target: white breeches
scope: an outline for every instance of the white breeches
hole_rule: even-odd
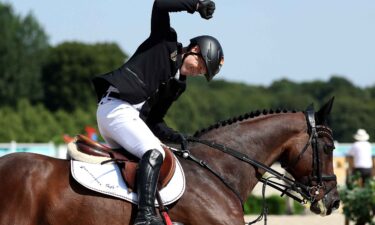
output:
[[[127,102],[115,98],[105,97],[98,103],[97,115],[97,119],[99,131],[106,142],[111,148],[118,148],[122,147],[137,157],[141,158],[146,151],[153,149],[159,150],[165,158],[165,154],[160,141],[152,132],[145,123],[139,116],[139,111],[133,106]]]

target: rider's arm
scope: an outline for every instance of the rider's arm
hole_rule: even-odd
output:
[[[186,11],[190,13],[194,13],[197,9],[199,0],[155,0],[154,5],[155,6],[157,10],[161,11],[174,12],[182,11]]]
[[[182,137],[180,133],[167,126],[167,125],[163,120],[159,122],[151,125],[150,126],[151,131],[153,132],[155,136],[159,138],[162,142],[168,142],[181,143],[182,140],[181,139]]]
[[[162,37],[170,33],[171,30],[169,12],[173,12],[186,11],[190,13],[194,13],[197,10],[198,0],[155,0],[152,11],[151,26],[151,36]]]
[[[159,99],[152,107],[148,113],[147,119],[145,120],[147,124],[153,132],[159,139],[163,141],[180,142],[181,137],[180,133],[168,127],[163,118],[174,101],[185,91],[186,87],[186,80],[173,80],[167,85],[160,89],[159,94]]]

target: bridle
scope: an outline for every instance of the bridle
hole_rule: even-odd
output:
[[[283,184],[261,177],[257,177],[259,181],[282,192],[281,196],[286,195],[301,203],[305,204],[309,201],[314,202],[319,194],[319,190],[324,189],[324,197],[337,186],[334,186],[327,191],[322,181],[336,181],[337,179],[335,175],[328,175],[322,174],[318,145],[318,137],[323,136],[328,138],[333,141],[332,131],[328,127],[321,125],[316,126],[314,109],[311,105],[305,112],[307,122],[309,129],[309,137],[308,141],[296,159],[293,163],[297,163],[304,153],[305,153],[309,146],[311,146],[313,151],[313,169],[311,174],[309,177],[309,182],[308,186],[288,177],[284,174],[282,174],[268,166],[251,158],[244,154],[229,147],[212,141],[200,139],[195,137],[187,137],[187,142],[194,142],[202,144],[230,155],[239,160],[247,163],[256,168],[264,170],[283,182]],[[238,191],[230,185],[228,181],[224,177],[209,166],[207,162],[199,159],[192,155],[189,150],[183,149],[179,151],[174,151],[177,155],[195,162],[201,166],[207,169],[222,181],[238,198],[242,204],[244,202]],[[296,195],[294,192],[298,193],[300,196]]]
[[[302,150],[294,161],[288,166],[283,166],[284,168],[288,168],[297,164],[310,145],[312,148],[312,173],[307,178],[309,185],[305,190],[308,194],[307,200],[312,201],[316,200],[320,189],[324,189],[324,195],[326,195],[332,190],[336,187],[336,185],[327,190],[323,182],[324,181],[337,181],[336,175],[327,175],[322,173],[321,168],[320,153],[318,147],[318,137],[325,137],[329,139],[333,143],[334,141],[332,131],[329,127],[322,125],[316,125],[315,118],[315,113],[313,107],[309,106],[305,113],[308,126],[309,139]],[[329,153],[324,150],[327,155]]]

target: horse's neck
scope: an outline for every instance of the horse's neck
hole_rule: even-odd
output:
[[[294,135],[297,130],[292,127],[301,127],[301,121],[304,122],[303,115],[291,114],[275,114],[247,120],[213,130],[207,133],[200,138],[204,139],[208,139],[224,145],[242,153],[246,155],[250,158],[266,165],[271,166],[281,155],[283,145]],[[226,154],[218,153],[219,151],[203,147],[199,155],[208,160],[215,170],[222,174],[225,178],[235,189],[239,191],[244,198],[250,193],[258,181],[255,177],[259,176],[265,171],[259,171],[249,164]]]

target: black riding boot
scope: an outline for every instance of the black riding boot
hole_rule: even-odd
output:
[[[155,196],[157,184],[158,179],[161,166],[163,161],[163,157],[161,153],[157,150],[150,150],[145,153],[140,161],[136,179],[137,181],[138,207],[138,212],[135,221],[134,225],[164,225],[163,221],[156,215],[155,206]]]

